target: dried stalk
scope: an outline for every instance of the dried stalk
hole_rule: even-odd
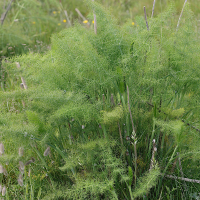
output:
[[[152,16],[150,17],[153,17],[155,5],[156,0],[154,0],[153,5],[152,12]]]
[[[96,35],[97,33],[97,23],[96,16],[95,12],[93,12],[94,18],[94,31]],[[93,1],[95,0],[91,0]]]
[[[177,163],[178,158],[176,158],[172,166],[171,173],[173,173],[176,165]]]
[[[68,14],[66,10],[64,10],[65,15],[67,19],[69,25],[71,26],[71,22],[70,22]]]
[[[7,8],[5,12],[5,14],[4,12],[1,16],[1,25],[3,25],[4,21],[9,10],[11,6],[11,5],[14,0],[11,0],[10,3]]]
[[[111,94],[111,103],[112,107],[115,107],[115,104],[113,94]]]
[[[76,8],[75,10],[82,19],[84,21],[88,20],[82,15],[80,11]],[[88,23],[87,21],[88,27],[90,25],[89,21]]]
[[[105,109],[105,95],[103,93],[102,97],[103,95],[103,109]]]
[[[118,123],[119,132],[120,136],[121,143],[123,146],[123,141],[122,137],[121,130],[119,122]]]
[[[200,184],[200,180],[191,179],[187,178],[180,177],[169,175],[165,175],[165,177],[173,179],[176,179],[184,181],[194,183],[196,183]]]
[[[127,84],[127,90],[128,104],[130,116],[131,121],[133,130],[133,133],[132,133],[134,141],[134,147],[135,161],[135,183],[136,185],[137,175],[136,177],[137,169],[137,151],[136,144],[137,142],[136,137],[136,133],[133,121],[130,107],[129,98],[129,89]]]
[[[147,30],[149,30],[149,28],[147,20],[146,9],[144,5],[144,13],[146,22]]]
[[[25,82],[25,79],[23,77],[21,77],[21,80],[22,80],[22,84],[20,85],[22,87],[23,86],[24,87],[24,89],[28,89],[26,82]],[[20,69],[20,65],[19,62],[16,62],[16,65],[18,69]],[[22,85],[23,84],[23,85]]]
[[[25,81],[23,77],[21,77],[22,82],[24,87],[24,89],[28,89],[28,88]]]
[[[182,177],[184,177],[182,169],[181,160],[180,159],[179,152],[177,152],[178,159],[179,163],[180,170]]]
[[[178,151],[177,153],[179,164],[179,166],[182,178],[184,178],[184,176],[183,172],[180,158],[179,153]],[[187,190],[187,186],[185,182],[184,185],[186,192]]]
[[[135,129],[133,121],[130,107],[129,98],[129,89],[127,84],[127,89],[128,103],[129,111],[132,125],[133,131],[135,134]]]
[[[156,143],[155,144],[155,140],[154,138],[152,142],[153,144],[153,148],[151,162],[149,171],[150,170],[152,170],[155,165],[155,154],[157,150]]]
[[[3,9],[7,8],[6,7],[6,0],[4,0]]]
[[[27,89],[28,89],[27,85],[24,78],[22,77],[21,76],[22,83],[20,85],[21,88],[26,90]],[[18,69],[20,69],[20,65],[19,62],[16,62],[16,65]],[[23,108],[25,108],[25,103],[23,99],[22,102]]]
[[[179,19],[177,25],[176,32],[178,30],[180,22],[184,9],[187,2],[187,0],[185,0],[181,13],[179,17]]]

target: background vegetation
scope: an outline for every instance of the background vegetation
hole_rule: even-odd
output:
[[[0,125],[1,140],[0,147],[0,188],[2,195],[7,199],[199,199],[199,150],[199,94],[199,46],[198,7],[196,1],[186,4],[178,26],[178,21],[184,1],[156,1],[155,13],[151,18],[151,11],[153,2],[141,1],[134,3],[130,1],[80,1],[65,2],[49,1],[14,1],[1,27],[1,36],[2,58],[8,57],[2,61],[1,70],[1,89],[0,96],[1,100]],[[93,10],[97,18],[97,34],[94,33],[93,16]],[[83,20],[73,9],[78,8],[88,21]],[[143,13],[143,5],[146,5],[148,28]],[[4,1],[1,8],[5,9],[9,2]],[[65,9],[68,13],[70,24],[66,18]]]
[[[87,18],[90,11],[84,2],[84,0],[71,0],[67,1],[57,0],[17,0],[12,1],[6,0],[2,0],[0,3],[0,13],[2,18],[4,13],[7,13],[0,30],[0,57],[3,58],[9,56],[18,55],[32,51],[37,52],[43,52],[50,47],[50,38],[53,33],[58,32],[64,28],[69,27],[78,19],[81,24],[84,21],[75,10],[75,7],[79,9],[84,17]],[[147,13],[147,17],[150,17],[152,12],[153,1],[143,0],[138,1],[122,0],[97,0],[97,2],[102,4],[105,8],[109,9],[112,14],[120,25],[126,23],[129,18],[134,22],[137,16],[144,16],[143,6],[146,6]],[[154,13],[155,16],[165,10],[170,3],[170,0],[161,0],[156,2]],[[199,15],[200,9],[198,0],[191,0],[189,1],[191,9],[199,20]],[[185,0],[174,0],[176,10],[178,15],[180,14],[184,1]],[[9,11],[6,12],[10,2],[12,2]],[[65,11],[67,11],[68,19],[67,19]]]

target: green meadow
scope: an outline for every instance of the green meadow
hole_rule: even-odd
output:
[[[200,155],[200,108],[199,104],[200,94],[200,59],[199,55],[200,45],[200,5],[198,0],[169,0],[151,1],[143,0],[139,1],[123,0],[71,0],[67,1],[57,0],[1,0],[0,5],[1,20],[0,33],[0,152],[0,199],[21,199],[32,200],[36,199],[75,200],[79,199],[88,200],[177,200],[200,199],[200,173],[199,169]]]

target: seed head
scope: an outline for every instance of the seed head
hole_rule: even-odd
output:
[[[5,196],[6,192],[6,187],[4,186],[2,190],[2,196]]]
[[[23,175],[21,173],[18,178],[18,184],[21,186],[23,186]]]
[[[29,168],[28,177],[30,177],[31,173],[31,168]]]
[[[44,152],[44,156],[48,156],[50,152],[50,147],[48,146],[46,150]]]
[[[22,161],[19,161],[19,169],[22,174],[24,173],[24,165]]]
[[[26,166],[32,163],[33,161],[32,160],[28,160],[25,164],[25,166]]]
[[[126,136],[126,140],[129,141],[130,140],[130,136]]]
[[[0,173],[4,173],[4,169],[2,165],[0,163]]]
[[[22,157],[23,156],[24,150],[21,146],[19,149],[19,156]]]
[[[8,174],[6,169],[4,167],[3,172],[6,177]]]
[[[36,161],[35,160],[33,157],[25,163],[25,167],[26,166]]]
[[[24,89],[24,84],[22,82],[20,85],[21,89]]]
[[[0,154],[1,156],[4,152],[4,147],[3,143],[0,143]]]

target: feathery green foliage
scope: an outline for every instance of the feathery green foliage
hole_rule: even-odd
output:
[[[137,186],[133,192],[133,194],[134,198],[138,197],[142,197],[144,195],[148,193],[153,186],[156,186],[158,177],[160,174],[158,166],[154,166],[156,167],[150,171],[143,176],[139,182]]]
[[[27,191],[20,194],[22,198],[29,194],[48,199],[131,199],[137,198],[154,199],[164,198],[167,189],[176,187],[177,193],[170,196],[174,200],[181,196],[184,185],[178,187],[176,182],[169,181],[164,175],[172,173],[177,177],[183,171],[186,176],[195,180],[199,175],[197,171],[194,175],[189,173],[188,169],[195,170],[191,165],[191,158],[196,167],[198,163],[199,153],[199,137],[197,128],[199,124],[199,66],[200,62],[198,54],[199,46],[198,33],[195,28],[195,20],[188,4],[185,9],[178,30],[174,18],[176,14],[175,6],[172,2],[166,11],[154,18],[149,19],[149,30],[147,30],[144,18],[138,17],[136,21],[137,26],[132,26],[130,22],[120,27],[110,13],[97,3],[87,0],[87,4],[92,14],[93,10],[97,17],[97,34],[77,23],[73,27],[66,29],[52,36],[52,48],[45,55],[33,54],[19,56],[2,63],[8,78],[1,84],[4,90],[0,92],[1,102],[0,132],[7,148],[9,139],[15,150],[22,145],[27,151],[24,158],[24,162],[32,157],[38,158],[30,164],[35,176],[31,177],[41,185],[35,186],[31,178],[26,178]],[[176,163],[176,151],[180,152],[180,157],[183,161],[183,170]],[[188,183],[188,190],[184,192],[184,196],[188,198],[193,191],[193,187]],[[20,89],[20,83],[21,76],[26,82],[28,89]],[[20,68],[16,68],[16,62],[20,63]],[[11,198],[17,198],[13,192]],[[200,186],[195,186],[198,192]],[[151,145],[154,138],[156,143]],[[47,154],[48,146],[51,150]],[[5,181],[7,185],[11,179]],[[12,181],[16,184],[16,178]]]

